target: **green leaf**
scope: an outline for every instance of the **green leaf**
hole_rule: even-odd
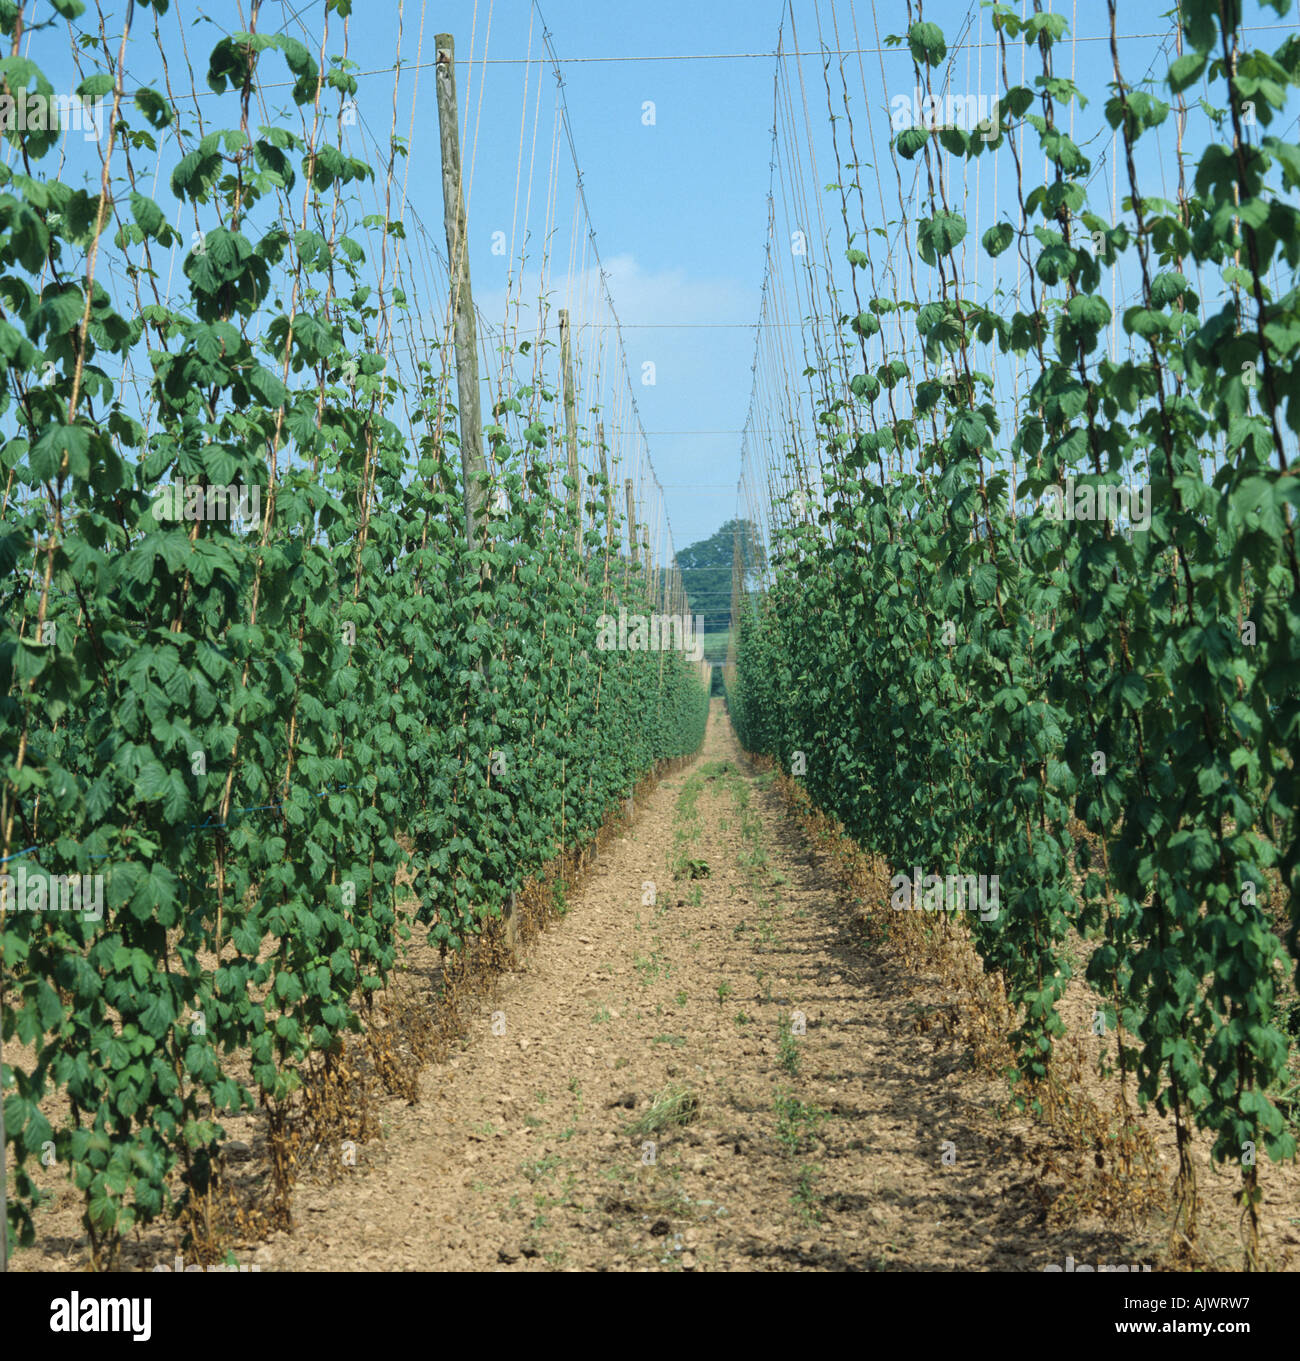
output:
[[[987,253],[995,258],[1003,253],[1015,238],[1015,228],[1009,223],[997,223],[985,232],[982,238],[982,243]]]
[[[935,266],[938,258],[949,255],[965,237],[967,226],[965,219],[958,214],[947,211],[939,211],[930,219],[922,221],[918,227],[918,241],[920,254],[925,263]]]
[[[36,481],[57,481],[67,475],[84,481],[89,475],[89,432],[81,426],[48,425],[32,447],[29,457],[29,466],[32,478]]]
[[[1186,53],[1171,62],[1168,71],[1167,82],[1172,93],[1177,94],[1181,93],[1199,80],[1207,64],[1207,56],[1202,53]]]
[[[946,54],[947,50],[942,30],[936,24],[927,21],[913,23],[908,30],[908,42],[913,59],[920,64],[935,66],[942,62]]]
[[[166,223],[160,207],[150,198],[137,192],[131,192],[130,199],[132,216],[143,232],[149,236],[156,236]]]

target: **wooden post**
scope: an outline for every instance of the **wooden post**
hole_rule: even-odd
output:
[[[598,422],[596,429],[601,474],[603,478],[607,520],[606,531],[607,558],[612,551],[614,528],[613,522],[614,508],[614,499],[609,477],[604,422]]]
[[[661,615],[658,627],[660,644],[662,644],[662,617],[665,612],[665,598],[666,568],[661,559],[663,544],[657,527],[655,546],[655,564],[651,595],[651,613]],[[665,661],[665,653],[661,645],[658,651],[658,689],[662,695]],[[663,512],[663,505],[658,505],[656,517],[656,527]],[[654,637],[655,625],[653,619],[651,623],[652,635]]]
[[[482,443],[476,327],[470,282],[466,213],[464,204],[455,79],[454,40],[450,33],[436,36],[436,91],[440,130],[444,211],[453,310],[459,420],[458,424],[464,488],[466,542],[473,545],[477,523],[483,518],[487,490],[479,485],[477,475],[486,472]]]
[[[575,524],[575,549],[581,554],[582,540],[582,511],[577,439],[577,423],[569,313],[567,309],[560,309],[559,318],[566,442],[568,459],[568,473],[574,484],[569,495],[569,505]]]
[[[637,539],[637,526],[635,516],[635,503],[633,479],[628,476],[625,480],[625,488],[629,565],[625,574],[624,589],[624,607],[626,607],[632,575],[637,572],[638,562]],[[635,786],[627,794],[626,814],[629,824],[634,820],[636,811],[634,798]]]
[[[478,477],[487,471],[483,453],[476,327],[471,287],[455,81],[454,40],[451,34],[437,34],[435,81],[440,133],[445,230],[447,242],[457,377],[458,429],[462,465],[466,544],[472,549],[479,523],[485,518],[487,488]],[[509,893],[503,917],[506,947],[513,956],[518,942],[515,895]]]

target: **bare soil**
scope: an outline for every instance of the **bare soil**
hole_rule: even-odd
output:
[[[383,1133],[345,1156],[331,1181],[300,1181],[293,1196],[294,1230],[235,1246],[236,1260],[266,1270],[1034,1270],[1074,1262],[1162,1266],[1169,1237],[1160,1214],[1104,1213],[1086,1192],[1095,1154],[1009,1106],[1006,1080],[977,1066],[956,1017],[966,1003],[940,970],[912,970],[847,905],[827,855],[804,832],[772,782],[745,759],[717,700],[700,756],[657,786],[628,832],[610,842],[566,912],[471,1010],[468,1033],[443,1061],[424,1068],[415,1102],[386,1097],[376,1113]],[[1300,1174],[1264,1164],[1263,1245],[1274,1269],[1300,1268]],[[78,1258],[75,1200],[41,1213],[37,1248],[17,1254],[16,1269],[66,1268]],[[1210,1174],[1206,1157],[1201,1212],[1212,1252],[1237,1251],[1235,1179]],[[1172,1134],[1153,1113],[1149,1123],[1161,1178],[1172,1180]],[[1091,1005],[1071,996],[1071,1030],[1086,1034]],[[122,1263],[145,1266],[139,1246]]]

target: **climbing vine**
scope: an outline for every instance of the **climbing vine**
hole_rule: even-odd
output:
[[[990,5],[1002,86],[995,117],[979,128],[913,126],[894,133],[888,155],[919,170],[921,215],[905,225],[910,278],[924,280],[911,295],[865,233],[844,228],[855,307],[826,314],[851,340],[820,366],[818,497],[773,489],[773,576],[762,593],[738,597],[737,643],[727,699],[743,743],[803,772],[809,794],[895,869],[1000,878],[1001,911],[968,916],[973,942],[1018,1011],[1016,1076],[1049,1081],[1075,932],[1088,941],[1086,979],[1104,1000],[1099,1023],[1124,1083],[1171,1115],[1177,1131],[1183,1230],[1195,1237],[1194,1129],[1214,1132],[1213,1157],[1239,1165],[1249,1261],[1257,1253],[1258,1159],[1294,1156],[1295,1132],[1278,1101],[1291,1076],[1278,1002],[1283,936],[1298,957],[1295,740],[1300,582],[1294,535],[1300,351],[1300,152],[1278,134],[1300,75],[1300,42],[1292,35],[1273,51],[1246,46],[1240,4],[1184,0],[1161,96],[1123,71],[1112,2],[1103,115],[1114,136],[1123,211],[1113,220],[1088,205],[1096,166],[1068,133],[1085,94],[1054,65],[1068,31],[1064,15]],[[962,194],[982,156],[1006,161],[1015,203],[978,240],[988,261],[1010,252],[1019,286],[990,302],[972,288]],[[1188,88],[1204,81],[1212,134],[1172,202],[1144,187],[1145,141],[1172,121],[1182,150]],[[934,97],[948,50],[942,30],[910,6],[906,43],[918,93]],[[1121,506],[1118,514],[1061,514],[1059,488]],[[1135,479],[1149,487],[1149,515],[1115,497]],[[1039,73],[1018,84],[1008,74],[1017,41]],[[807,482],[806,460],[790,450],[786,487]],[[1106,299],[1114,271],[1129,302],[1115,315]],[[840,165],[850,187],[867,166]]]
[[[418,364],[418,391],[400,393],[387,342],[390,315],[409,304],[386,261],[404,234],[399,219],[357,213],[355,194],[375,173],[334,137],[357,84],[345,57],[322,64],[294,38],[246,32],[217,42],[206,73],[210,90],[238,94],[237,127],[185,128],[169,92],[128,85],[120,46],[76,93],[112,104],[99,192],[70,188],[47,162],[58,130],[6,129],[17,156],[0,174],[0,477],[0,845],[5,1131],[13,1173],[7,1232],[30,1242],[36,1187],[27,1168],[49,1150],[84,1197],[86,1226],[101,1261],[131,1228],[178,1210],[208,1187],[223,1114],[260,1104],[279,1120],[311,1064],[332,1065],[395,966],[398,873],[405,868],[432,941],[455,952],[501,914],[509,897],[567,846],[583,845],[656,762],[690,752],[701,742],[708,697],[682,654],[598,651],[596,619],[607,608],[650,609],[659,583],[615,549],[603,476],[584,475],[577,504],[551,479],[541,393],[528,384],[503,397],[488,429],[494,511],[468,544],[447,367],[436,347]],[[306,133],[251,119],[264,65],[283,62]],[[103,892],[97,910],[39,911],[69,878]],[[161,261],[175,249],[182,259],[189,300],[172,307],[157,290]],[[52,91],[32,60],[0,58],[6,90]],[[176,149],[160,205],[134,163]],[[1,4],[0,33],[15,39],[22,9]],[[78,0],[54,5],[71,22],[85,9]]]

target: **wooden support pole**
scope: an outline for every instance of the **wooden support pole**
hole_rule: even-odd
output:
[[[576,401],[572,359],[572,348],[569,313],[567,309],[559,309],[560,340],[565,422],[565,436],[568,459],[568,473],[574,484],[569,493],[569,505],[574,522],[575,548],[581,554],[582,540],[582,511],[578,454]]]
[[[486,517],[487,488],[480,476],[488,471],[483,454],[476,325],[470,278],[467,227],[460,153],[453,36],[446,33],[436,35],[436,63],[435,82],[440,134],[445,231],[447,240],[457,379],[458,429],[462,465],[466,544],[472,549],[478,526]],[[506,948],[513,955],[519,942],[515,897],[511,892],[504,907],[503,918]]]
[[[638,559],[636,532],[634,484],[632,477],[626,477],[625,482],[629,563],[624,582],[624,606],[629,593],[631,576],[636,572]],[[630,824],[633,820],[636,812],[634,799],[635,785],[627,794],[626,816]]]
[[[486,487],[479,485],[478,475],[487,471],[483,455],[476,327],[470,280],[466,218],[459,141],[453,36],[445,33],[436,36],[436,89],[441,147],[444,218],[448,250],[457,375],[458,425],[464,489],[466,543],[473,544],[477,527],[485,513]]]
[[[607,557],[612,553],[614,532],[614,498],[609,476],[604,422],[598,422],[596,429],[600,468],[604,486],[606,513],[606,533]]]

